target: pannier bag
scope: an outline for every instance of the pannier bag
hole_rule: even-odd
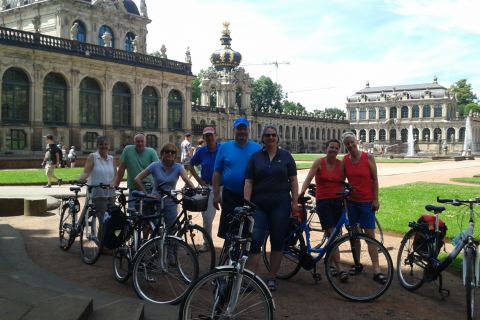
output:
[[[106,211],[104,216],[101,234],[102,242],[104,248],[110,249],[114,249],[119,247],[123,243],[125,235],[125,229],[126,219],[120,207],[116,206],[110,208]]]
[[[429,233],[434,234],[435,230],[435,217],[431,215],[425,214],[420,217],[417,221],[420,224],[426,225]],[[439,232],[440,230],[439,239],[439,245],[437,249],[436,256],[440,251],[440,250],[444,244],[444,239],[446,235],[448,229],[444,221],[439,219]],[[423,238],[415,235],[413,244],[417,251],[422,251],[427,252],[426,243],[421,243]]]
[[[183,208],[188,211],[195,212],[201,212],[207,210],[210,191],[208,188],[200,189],[185,188],[183,195]]]

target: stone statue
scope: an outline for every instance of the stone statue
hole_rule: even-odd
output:
[[[39,17],[38,15],[34,17],[32,21],[34,28],[34,32],[36,33],[40,33],[40,29],[41,21],[40,15]]]
[[[136,37],[132,40],[133,52],[137,53],[138,52],[139,38],[138,36],[134,36]]]
[[[1,0],[0,5],[0,9],[3,10],[6,8],[7,4],[7,0]]]
[[[141,0],[140,5],[140,11],[142,15],[143,16],[147,18],[148,18],[148,16],[146,2],[145,0]]]
[[[185,62],[189,64],[192,64],[191,55],[189,48],[190,47],[187,47],[187,51],[185,53]]]
[[[77,40],[77,37],[79,29],[79,25],[76,21],[72,26],[70,30],[70,39],[73,40]]]
[[[106,47],[110,47],[111,45],[111,41],[112,37],[110,33],[106,32],[104,32],[104,35],[103,33],[102,38],[104,42],[104,46]]]
[[[160,50],[161,54],[161,56],[160,54],[161,58],[165,58],[166,60],[167,56],[166,51],[167,51],[166,47],[163,43],[162,46]]]

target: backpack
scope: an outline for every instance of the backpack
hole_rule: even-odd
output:
[[[125,227],[127,221],[125,216],[121,208],[117,206],[111,207],[105,212],[103,222],[101,236],[101,241],[104,248],[111,249],[115,249],[119,247],[124,241],[126,232]]]

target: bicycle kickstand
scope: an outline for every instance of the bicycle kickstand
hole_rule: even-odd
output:
[[[450,291],[448,289],[444,289],[443,287],[443,283],[442,274],[440,273],[438,277],[439,286],[438,291],[440,295],[442,300],[443,300],[450,295]]]
[[[313,267],[312,276],[315,282],[315,284],[318,284],[319,281],[322,280],[321,274],[319,273],[317,273],[317,264],[315,263]]]

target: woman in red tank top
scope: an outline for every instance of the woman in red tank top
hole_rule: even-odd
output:
[[[345,177],[352,186],[353,190],[347,202],[349,222],[353,226],[358,225],[370,238],[375,238],[375,212],[379,209],[378,190],[379,189],[376,164],[373,156],[358,150],[358,142],[355,136],[352,132],[345,132],[342,136],[343,143],[348,152],[343,161]],[[374,270],[374,275],[373,280],[383,284],[387,281],[385,275],[381,273],[378,260],[378,253],[373,247],[368,249]],[[356,266],[351,270],[352,273],[361,272],[361,269]]]

